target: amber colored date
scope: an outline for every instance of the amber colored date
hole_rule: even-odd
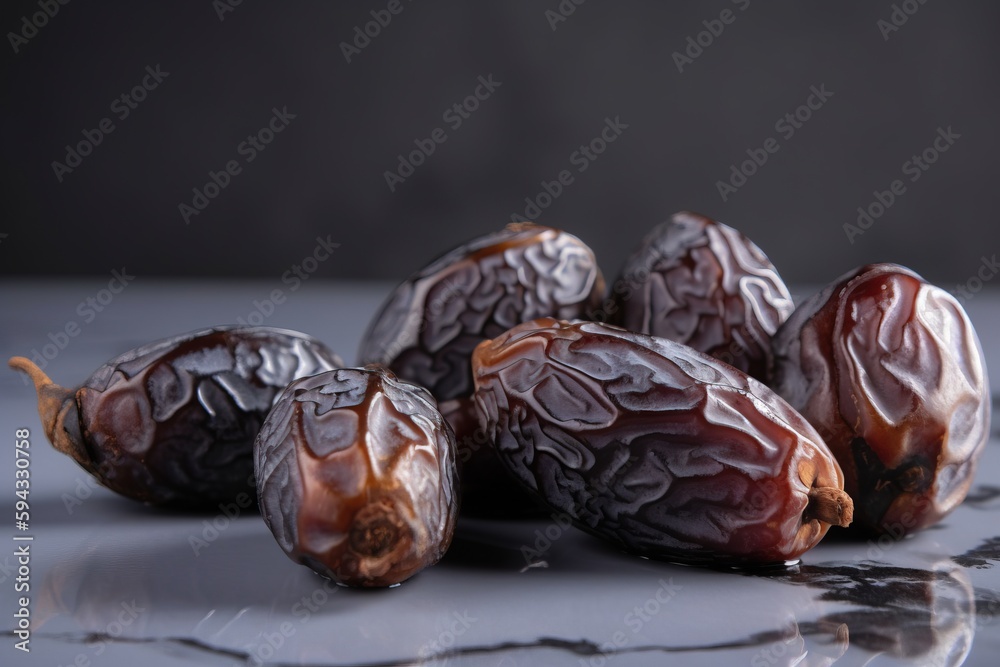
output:
[[[259,505],[264,519],[287,556],[342,584],[363,587],[383,587],[397,584],[439,560],[451,542],[458,510],[457,479],[454,435],[425,389],[399,380],[385,368],[373,367],[334,370],[292,382],[276,403],[256,440],[255,455]]]
[[[407,279],[393,291],[369,325],[358,356],[362,364],[384,364],[401,378],[425,386],[442,405],[466,456],[462,463],[463,511],[501,515],[531,507],[520,491],[495,464],[491,454],[462,405],[472,394],[471,356],[476,345],[520,323],[538,317],[581,318],[601,301],[605,284],[592,250],[577,238],[559,230],[530,223],[517,223],[459,246]]]
[[[770,338],[794,308],[789,292],[774,266],[756,245],[735,229],[695,213],[681,212],[655,228],[626,263],[621,277],[613,286],[614,307],[610,321],[632,331],[649,334],[683,343],[728,363],[762,381],[766,381],[771,363]]]
[[[985,362],[977,335],[961,305],[947,292],[929,284],[908,269],[891,263],[863,266],[843,276],[799,306],[773,339],[776,361],[773,387],[814,425],[835,454],[845,474],[847,491],[854,498],[857,525],[877,533],[885,532],[898,536],[936,523],[963,500],[972,481],[977,462],[989,434],[990,400]]]
[[[842,472],[815,430],[767,387],[734,368],[678,343],[599,324],[541,319],[517,327],[477,348],[473,362],[477,390],[475,397],[483,424],[494,439],[497,453],[509,470],[552,508],[570,515],[578,526],[642,555],[701,565],[753,565],[778,563],[793,559],[816,544],[832,525],[850,524],[852,503],[843,490]]]
[[[11,367],[30,375],[38,391],[39,413],[47,436],[55,448],[68,455],[106,487],[126,497],[156,505],[212,507],[252,488],[254,439],[276,396],[291,379],[343,366],[339,357],[318,341],[297,332],[261,327],[219,327],[177,336],[146,345],[114,358],[93,373],[78,390],[56,386],[34,363],[20,356],[10,360]]]

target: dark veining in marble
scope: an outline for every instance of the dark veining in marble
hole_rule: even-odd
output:
[[[763,652],[777,645],[790,653],[807,651],[801,637],[813,637],[832,662],[847,649],[848,635],[851,644],[872,652],[884,652],[897,657],[918,658],[937,648],[959,661],[971,643],[976,617],[970,612],[974,607],[980,619],[1000,617],[1000,593],[986,589],[973,589],[949,572],[907,568],[866,562],[799,566],[771,573],[749,572],[744,574],[822,590],[820,600],[851,604],[859,608],[827,614],[819,619],[715,644],[669,646],[665,645],[622,646],[609,653],[595,641],[542,637],[537,640],[453,648],[433,655],[410,659],[359,663],[348,667],[397,667],[462,657],[519,650],[552,649],[583,657],[646,653],[682,653],[732,650],[760,647]],[[45,634],[35,633],[33,637],[80,644],[99,642],[182,646],[208,654],[253,664],[256,658],[247,651],[214,646],[194,638],[184,637],[144,638],[114,637],[100,633],[74,633]],[[991,545],[993,557],[1000,546],[1000,538],[993,538],[978,549]],[[267,662],[276,667],[300,663]],[[810,650],[810,656],[818,650],[815,645]],[[2,635],[13,636],[12,630]]]
[[[34,632],[31,638],[36,641],[40,638],[74,644],[168,644],[179,645],[194,649],[198,651],[222,657],[239,659],[251,664],[251,655],[244,651],[210,645],[196,638],[184,637],[136,637],[114,636],[107,633],[93,632],[79,634],[71,633],[60,633],[46,634]],[[14,636],[13,631],[6,631],[0,634],[4,636]]]
[[[990,485],[985,484],[983,485],[978,485],[972,489],[966,497],[963,503],[977,509],[995,509],[1000,508],[1000,502],[997,502],[1000,497],[1000,486]]]
[[[897,657],[914,658],[926,655],[939,644],[937,634],[932,631],[932,614],[927,610],[898,609],[893,611],[860,609],[825,615],[821,621],[828,623],[843,623],[848,626],[851,644],[865,649],[870,652],[885,653]]]
[[[967,568],[988,569],[993,567],[995,562],[1000,562],[1000,535],[986,540],[978,546],[965,552],[964,554],[952,557],[952,560],[956,563]]]
[[[788,573],[767,577],[772,579],[823,590],[822,600],[842,602],[869,607],[881,608],[885,607],[918,608],[925,607],[928,601],[928,584],[948,577],[947,573],[866,562],[857,564],[802,565]]]
[[[654,653],[679,653],[737,649],[788,643],[804,635],[822,634],[831,636],[839,646],[838,653],[842,655],[847,645],[847,633],[843,628],[824,626],[822,622],[807,624],[781,630],[766,631],[744,638],[716,644],[671,646],[661,645],[624,646],[608,652],[595,642],[584,639],[572,640],[544,636],[533,641],[511,641],[488,645],[460,647],[417,658],[346,664],[342,663],[309,663],[314,667],[402,667],[468,656],[498,653],[515,650],[548,649],[561,650],[581,657],[610,656],[621,654]],[[75,644],[105,643],[178,645],[221,657],[245,661],[247,665],[260,664],[258,659],[249,652],[210,645],[198,639],[184,637],[134,638],[98,633],[73,634],[69,633],[47,634],[33,633],[33,639],[41,638]],[[301,662],[267,661],[268,667],[301,667]],[[0,636],[14,637],[13,631],[5,631]]]
[[[1000,592],[990,589],[976,588],[975,593],[976,615],[979,623],[993,622],[993,619],[1000,617]]]
[[[789,573],[768,578],[822,590],[819,600],[851,604],[860,608],[825,615],[818,622],[825,626],[845,624],[849,627],[851,643],[872,652],[884,652],[893,656],[910,658],[923,656],[945,644],[947,654],[961,657],[971,644],[975,628],[973,609],[979,606],[979,601],[963,578],[949,572],[900,567],[868,562],[854,564],[804,565]]]

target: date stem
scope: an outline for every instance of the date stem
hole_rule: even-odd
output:
[[[42,369],[27,358],[16,356],[9,360],[9,366],[13,369],[24,373],[33,381],[38,397],[38,410],[42,425],[47,437],[57,450],[71,457],[87,467],[87,458],[79,441],[79,420],[74,390],[65,388],[55,384]]]
[[[812,487],[809,492],[809,501],[803,516],[803,520],[807,521],[815,519],[828,524],[845,527],[851,524],[853,517],[853,502],[849,495],[844,491],[835,487]]]

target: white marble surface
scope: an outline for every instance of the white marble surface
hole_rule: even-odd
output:
[[[441,563],[391,591],[360,591],[338,588],[284,557],[257,514],[180,514],[148,509],[93,485],[88,475],[48,445],[40,428],[32,390],[13,372],[0,373],[0,429],[7,444],[0,459],[0,497],[9,520],[0,523],[0,598],[4,621],[0,665],[136,665],[140,666],[294,664],[323,665],[705,665],[997,665],[1000,661],[1000,439],[996,425],[970,499],[940,526],[900,542],[860,543],[828,538],[794,569],[765,576],[687,568],[627,556],[555,521],[516,522],[462,521],[452,549]],[[104,287],[102,281],[0,282],[4,321],[0,336],[0,357],[32,353],[72,321],[81,328],[45,369],[60,383],[72,386],[109,358],[140,343],[192,329],[244,319],[280,284],[134,281],[89,322],[76,307]],[[389,285],[314,283],[290,294],[263,323],[305,331],[328,342],[350,362],[364,327]],[[30,569],[31,653],[15,650],[16,534],[32,535]],[[30,531],[14,529],[14,435],[17,427],[31,429]],[[983,293],[967,305],[983,339],[1000,325],[1000,294]],[[1000,340],[985,340],[992,378],[1000,378]],[[541,550],[545,566],[525,568],[524,546]],[[993,540],[984,557],[961,557]]]

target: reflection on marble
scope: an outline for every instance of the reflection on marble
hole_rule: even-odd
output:
[[[221,513],[184,514],[146,508],[88,484],[86,474],[43,442],[31,391],[13,374],[0,378],[0,420],[8,433],[21,426],[32,428],[32,653],[15,652],[12,618],[4,622],[0,664],[171,667],[184,664],[235,665],[399,666],[416,664],[477,666],[568,665],[575,667],[666,664],[825,667],[829,665],[996,665],[1000,642],[1000,436],[990,442],[969,498],[939,526],[902,540],[866,540],[834,533],[792,568],[764,573],[713,571],[635,558],[551,519],[512,522],[463,519],[445,560],[394,590],[360,591],[337,587],[284,557],[255,510],[230,518]],[[270,286],[184,289],[136,284],[115,301],[117,316],[99,319],[53,364],[52,373],[83,376],[118,351],[145,340],[218,322],[226,303],[249,301]],[[326,286],[297,293],[268,324],[317,333],[341,353],[356,349],[362,326],[385,292]],[[25,310],[33,315],[5,334],[1,354],[25,353],[68,318],[57,287],[37,286]],[[0,553],[0,589],[6,610],[14,607],[10,548]],[[355,326],[327,315],[349,305],[361,313]],[[1000,321],[1000,301],[983,298],[973,306]],[[994,378],[1000,379],[998,345],[985,340]],[[0,479],[13,479],[13,461],[0,458]]]
[[[850,639],[853,646],[897,657],[919,658],[927,663],[939,665],[961,665],[969,652],[975,632],[976,604],[970,578],[960,569],[944,564],[935,564],[934,569],[920,569],[865,562],[861,563],[806,565],[782,579],[790,583],[823,590],[820,600],[848,603],[855,608],[820,617],[819,624],[844,624],[851,630]]]
[[[1000,393],[994,393],[992,397],[992,404],[991,409],[994,416],[991,423],[991,437],[994,442],[1000,441],[1000,417],[996,417],[1000,414]],[[989,363],[989,356],[988,358],[988,366],[992,369],[990,377],[994,377],[995,365]],[[993,392],[996,392],[996,381],[991,382]],[[994,340],[992,344],[996,345],[995,336],[993,336]]]
[[[961,555],[952,557],[953,561],[964,567],[987,568],[993,567],[995,563],[1000,563],[1000,536],[990,538],[978,546],[965,552]]]
[[[981,484],[973,487],[963,502],[971,507],[982,509],[995,509],[1000,508],[1000,486],[989,484]]]

